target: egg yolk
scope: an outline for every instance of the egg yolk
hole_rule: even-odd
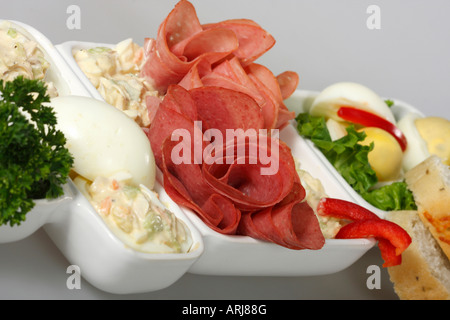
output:
[[[417,129],[422,138],[426,141],[429,153],[437,156],[442,159],[445,164],[450,165],[450,121],[446,119],[438,117],[426,117],[415,120],[415,124]]]
[[[366,145],[370,145],[373,141],[374,145],[373,150],[368,155],[368,161],[377,176],[378,180],[382,182],[395,180],[400,176],[401,166],[402,168],[403,153],[399,144],[391,134],[379,128],[373,127],[366,127],[358,131],[364,131],[366,134],[366,138],[359,144]]]

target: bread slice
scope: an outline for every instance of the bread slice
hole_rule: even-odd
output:
[[[431,156],[405,174],[405,180],[413,194],[418,208],[419,217],[435,238],[446,255],[450,260],[450,168],[446,165],[436,156]]]
[[[422,222],[416,211],[397,211],[387,213],[386,219],[398,224],[408,232],[412,239],[412,243],[402,254],[402,262],[400,265],[388,268],[391,282],[394,284],[394,290],[401,300],[450,300],[450,261],[443,252],[438,243]]]

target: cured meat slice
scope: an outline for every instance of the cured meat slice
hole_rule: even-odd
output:
[[[279,83],[277,79],[271,71],[266,67],[260,64],[253,63],[249,65],[245,68],[247,73],[253,75],[257,79],[258,79],[261,84],[265,86],[270,93],[274,100],[277,104],[281,104],[283,100]]]
[[[323,237],[314,213],[304,202],[305,192],[297,173],[291,151],[287,145],[275,137],[267,136],[254,129],[263,127],[263,121],[258,104],[249,96],[240,92],[218,87],[203,87],[191,90],[187,90],[178,85],[170,85],[164,99],[160,104],[153,120],[147,132],[155,156],[155,160],[163,175],[165,190],[176,203],[192,210],[210,229],[223,234],[240,234],[271,242],[292,249],[315,249],[323,245]],[[233,128],[241,133],[225,139],[220,143],[207,141],[203,135],[202,129],[195,122],[202,119],[206,128],[218,127],[222,133]],[[268,173],[262,174],[264,169],[269,169],[276,163],[275,169]],[[200,159],[196,154],[196,147],[200,152]],[[252,121],[245,121],[251,115]],[[194,137],[199,137],[200,143],[196,141]],[[250,129],[248,134],[244,129]]]
[[[163,36],[161,39],[167,46],[170,49],[192,36],[202,31],[203,29],[198,19],[195,8],[189,1],[181,0],[175,6],[163,22],[160,27]]]
[[[255,228],[252,232],[258,236],[259,233],[262,237],[258,239],[269,241],[288,248],[291,249],[298,249],[300,248],[287,243],[283,240],[283,236],[277,228],[274,223],[272,217],[272,213],[275,207],[269,207],[258,212],[253,213],[251,216],[251,220],[254,227]],[[238,228],[243,235],[246,235],[248,231],[241,226],[240,229]],[[286,225],[285,228],[290,228],[290,226]]]
[[[325,240],[320,228],[317,218],[313,210],[304,199],[305,191],[301,185],[300,180],[296,177],[296,183],[290,194],[277,205],[263,209],[259,211],[248,212],[243,214],[237,231],[240,234],[250,236],[257,239],[273,242],[285,247],[296,250],[307,249],[315,250],[323,247]]]
[[[182,78],[186,72],[188,72],[190,66],[185,67],[185,72],[176,72],[170,65],[163,61],[156,49],[156,46],[150,46],[148,51],[145,54],[146,58],[143,64],[139,75],[148,81],[148,83],[152,85],[153,88],[161,93],[165,93],[168,85],[174,83],[178,83]],[[177,64],[176,60],[173,64]]]
[[[163,102],[163,106],[168,107],[166,108],[172,109],[184,115],[193,121],[194,121],[198,118],[197,113],[197,107],[190,93],[182,87],[178,85],[170,85],[166,94]]]
[[[195,143],[197,141],[192,138],[198,136],[202,137],[201,129],[195,126],[193,120],[173,109],[166,107],[163,100],[157,111],[155,117],[148,130],[147,133],[155,159],[155,161],[158,167],[162,167],[162,147],[166,139],[182,142],[187,137],[191,143],[185,150],[189,149],[194,152],[196,147],[200,150],[203,150],[204,146],[200,137],[201,146],[196,146]],[[193,157],[198,155],[192,152],[190,154],[182,155],[186,157],[185,162],[197,163],[201,163],[201,159],[194,159]],[[180,136],[182,134],[186,135],[184,137]],[[176,135],[173,138],[172,135]]]
[[[223,28],[216,28],[205,31],[200,24],[194,7],[189,1],[181,0],[177,4],[159,27],[155,44],[145,46],[146,50],[144,54],[145,60],[141,69],[140,75],[148,80],[153,86],[157,90],[161,93],[165,93],[169,85],[179,83],[199,59],[204,59],[212,64],[224,58],[237,49],[239,44],[235,34],[231,30]]]
[[[271,129],[283,128],[294,116],[282,102],[294,92],[298,84],[298,75],[294,72],[285,72],[275,77],[269,69],[253,62],[275,44],[274,38],[252,20],[236,19],[201,25],[193,6],[188,0],[180,0],[159,27],[156,39],[146,38],[144,45],[144,62],[140,74],[165,97],[161,100],[147,99],[151,125],[144,130],[149,138],[158,168],[162,171],[165,190],[175,202],[192,210],[212,229],[223,234],[241,234],[276,243],[291,249],[316,249],[322,246],[324,241],[314,213],[305,201],[305,191],[299,179],[291,152],[287,145],[273,135]],[[211,132],[222,134],[215,136]]]
[[[201,210],[205,213],[203,215],[211,216],[219,212],[221,213],[221,219],[218,224],[210,226],[212,229],[220,233],[233,235],[235,234],[241,219],[241,213],[234,205],[229,199],[218,194],[212,194],[204,204]]]
[[[252,97],[260,106],[262,115],[264,119],[264,127],[268,129],[278,128],[282,128],[287,122],[295,117],[295,113],[288,111],[284,104],[281,91],[278,80],[269,69],[261,65],[253,63],[248,66],[244,69],[237,57],[224,61],[218,65],[209,73],[203,76],[200,80],[204,86],[218,86],[245,93]],[[295,76],[291,77],[295,80]]]
[[[211,64],[211,65],[225,57],[239,46],[238,40],[234,32],[230,30],[222,28],[213,28],[215,29],[206,30],[193,36],[186,44],[182,52],[182,56],[186,57],[188,61],[194,60],[198,57],[201,57]]]
[[[202,25],[204,29],[217,28],[217,27],[230,29],[236,34],[239,42],[239,47],[233,53],[234,56],[238,57],[242,64],[246,65],[252,62],[269,50],[274,46],[275,40],[272,35],[265,30],[258,24],[251,20],[247,19],[230,19],[222,22],[206,24]]]
[[[164,187],[167,193],[175,202],[192,210],[212,229],[223,234],[235,234],[241,215],[240,211],[236,209],[232,202],[224,197],[214,192],[201,178],[200,164],[174,164],[172,160],[172,150],[176,143],[167,139],[162,146],[162,170],[164,178]]]
[[[264,100],[262,104],[260,105],[262,113],[264,118],[265,128],[270,129],[276,128],[278,118],[279,108],[277,102],[271,93],[260,80],[253,75],[249,73],[249,77],[253,82],[255,84]]]
[[[148,111],[149,119],[150,124],[153,120],[155,116],[159,106],[161,102],[161,100],[160,98],[155,96],[147,95],[145,98],[145,103]]]
[[[204,85],[214,85],[226,87],[238,91],[245,93],[249,95],[260,105],[264,102],[264,98],[248,75],[239,61],[237,57],[233,57],[232,59],[226,60],[219,64],[215,66],[211,73],[203,77]],[[216,85],[213,81],[216,80]]]
[[[188,90],[196,88],[203,87],[204,85],[202,77],[206,75],[211,73],[211,68],[210,64],[206,61],[200,59],[195,63],[189,71],[178,84],[180,86]]]
[[[239,142],[242,144],[228,144],[222,149],[215,149],[219,152],[223,150],[223,154],[215,154],[216,161],[210,164],[206,160],[202,167],[202,172],[205,180],[216,192],[230,198],[241,211],[250,211],[275,205],[286,197],[292,190],[296,174],[294,162],[289,148],[283,143],[276,139],[268,137],[264,137],[260,135],[257,142],[253,139],[246,140]],[[261,154],[270,154],[272,163],[276,163],[277,167],[272,173],[267,175],[261,174],[269,165],[262,163]],[[245,157],[239,158],[239,150],[244,150]],[[262,138],[270,143],[261,143]],[[226,159],[220,162],[216,160],[222,158]]]
[[[159,27],[156,39],[146,39],[144,46],[144,62],[142,66],[140,75],[146,79],[160,94],[165,94],[170,84],[178,84],[188,90],[205,86],[216,86],[230,89],[244,93],[253,98],[260,107],[266,129],[281,129],[296,115],[285,107],[283,101],[293,93],[298,84],[298,76],[295,72],[287,71],[275,77],[269,69],[253,62],[275,44],[274,38],[254,21],[246,19],[235,19],[214,23],[201,25],[193,6],[188,0],[180,0]],[[151,118],[155,116],[155,110],[148,106]]]
[[[292,71],[285,71],[277,76],[277,81],[279,85],[281,93],[282,99],[284,100],[290,97],[294,92],[296,90],[299,83],[299,77],[297,73]]]
[[[282,207],[276,207],[273,211],[272,218],[277,229],[282,235],[283,239],[288,245],[302,249],[311,249],[313,250],[322,248],[325,242],[325,240],[321,232],[319,223],[313,210],[306,201],[296,203],[294,202]]]
[[[320,230],[320,226],[313,210],[305,200],[298,202],[292,202],[282,206],[278,205],[273,207],[269,207],[258,211],[243,213],[237,231],[238,234],[250,236],[256,239],[272,242],[289,249],[300,250],[304,249],[317,250],[323,247],[325,240]]]
[[[204,124],[204,128],[212,128],[220,130],[224,138],[227,134],[227,130],[240,129],[244,130],[251,129],[257,131],[263,128],[263,118],[259,107],[253,98],[240,92],[220,87],[202,87],[190,90],[190,94],[197,108],[198,117]]]
[[[277,117],[277,121],[275,125],[276,128],[280,130],[281,130],[286,126],[290,123],[288,122],[293,119],[294,116],[295,118],[295,112],[289,111],[285,105],[284,106],[284,103],[279,106]]]
[[[288,72],[283,75],[276,77],[274,75],[268,68],[259,64],[253,63],[246,67],[246,70],[253,81],[266,98],[265,104],[263,105],[266,122],[266,126],[270,128],[276,128],[281,129],[286,125],[288,121],[295,118],[295,112],[290,112],[285,106],[283,101],[285,98],[282,94],[289,96],[293,93],[288,91],[295,85],[296,88],[298,82],[296,83],[297,78],[295,77],[296,73]],[[280,79],[283,83],[283,93],[282,91],[280,85]]]

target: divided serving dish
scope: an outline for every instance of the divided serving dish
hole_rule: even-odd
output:
[[[110,230],[88,201],[69,179],[65,187],[65,196],[52,201],[38,200],[35,209],[27,215],[27,219],[20,227],[0,226],[0,244],[20,240],[42,227],[70,263],[79,266],[83,277],[94,286],[104,291],[121,294],[155,291],[170,286],[187,272],[202,275],[273,276],[300,276],[323,275],[338,272],[350,266],[376,244],[375,239],[357,239],[347,240],[327,239],[324,246],[319,250],[293,250],[244,236],[228,236],[217,233],[205,225],[193,212],[174,203],[165,192],[161,184],[161,175],[159,171],[155,189],[161,200],[180,219],[185,222],[191,232],[193,240],[193,247],[188,253],[168,254],[153,254],[138,252],[124,245]],[[104,100],[78,66],[73,56],[74,50],[103,46],[114,47],[110,44],[70,41],[53,46],[47,38],[32,27],[18,22],[12,21],[40,44],[48,56],[51,64],[51,75],[61,95],[79,95]],[[382,217],[384,213],[368,204],[349,186],[316,148],[308,141],[299,136],[293,123],[280,131],[280,137],[291,148],[294,158],[299,161],[301,169],[308,171],[313,177],[321,181],[327,196],[352,201],[370,209]],[[298,112],[303,111],[318,92],[298,90],[285,102],[289,109]],[[395,114],[399,117],[410,111],[421,113],[405,103],[395,100]]]

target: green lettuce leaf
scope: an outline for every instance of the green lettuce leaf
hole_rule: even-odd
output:
[[[361,194],[363,198],[374,206],[382,210],[386,211],[409,210],[416,210],[417,206],[415,202],[411,191],[407,188],[407,184],[404,182],[395,182],[391,184],[383,186],[377,189],[372,190],[368,192]]]
[[[324,117],[320,117],[312,116],[307,113],[301,113],[296,116],[297,124],[297,130],[301,136],[311,140],[327,159],[357,193],[359,193],[365,200],[381,210],[403,210],[414,209],[415,205],[413,197],[405,182],[397,182],[381,188],[373,190],[374,187],[378,182],[375,172],[370,165],[368,159],[368,154],[374,147],[373,143],[366,145],[358,144],[366,138],[366,133],[356,131],[353,125],[346,127],[347,135],[337,140],[332,141]]]

